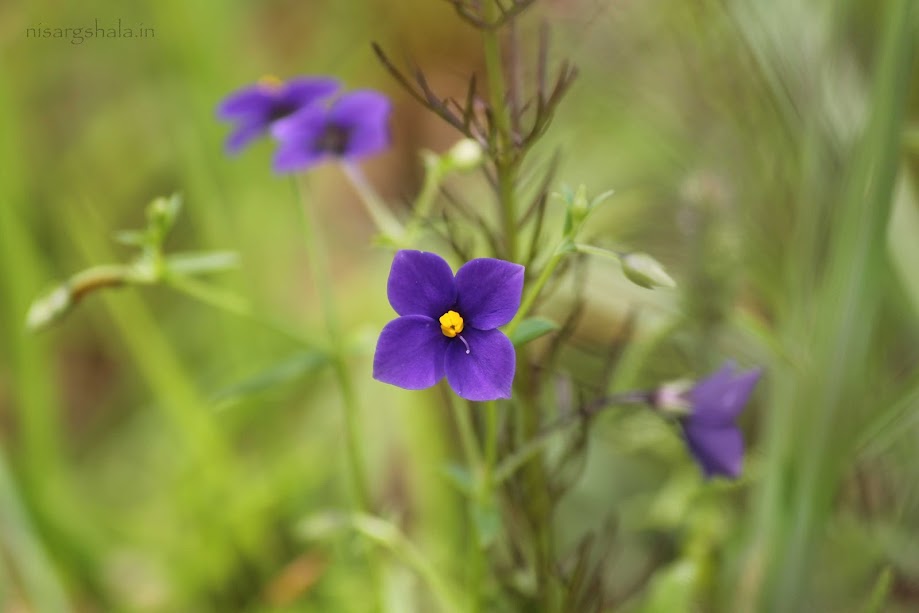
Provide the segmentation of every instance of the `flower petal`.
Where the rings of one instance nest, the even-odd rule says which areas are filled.
[[[373,378],[405,389],[415,390],[428,388],[437,383],[444,375],[444,357],[449,339],[442,334],[439,324],[431,318],[419,315],[408,315],[389,322],[382,330],[375,351],[373,367]]]
[[[386,120],[375,122],[363,122],[352,127],[347,136],[347,142],[341,156],[344,160],[355,161],[382,152],[390,146],[390,134]]]
[[[329,110],[328,119],[330,124],[340,126],[346,130],[348,135],[342,158],[352,161],[375,154],[387,148],[390,143],[388,120],[391,110],[391,104],[388,98],[381,93],[370,90],[361,90],[341,97]]]
[[[273,137],[280,143],[274,157],[273,166],[275,171],[280,173],[300,171],[324,162],[328,155],[316,145],[325,127],[323,119],[324,113],[323,109],[314,106],[303,109],[293,115],[277,121],[272,124],[270,129]]]
[[[400,250],[394,257],[387,285],[387,292],[390,304],[399,315],[423,315],[437,319],[453,307],[456,300],[456,289],[451,268],[447,262],[437,254],[412,250]]]
[[[466,328],[461,335],[470,348],[468,353],[465,345],[459,337],[451,339],[447,348],[445,365],[447,380],[455,392],[464,399],[475,401],[487,401],[502,398],[510,398],[516,366],[516,358],[514,348],[508,337],[498,330],[479,330],[472,328]]]
[[[357,90],[342,96],[334,102],[329,111],[328,119],[332,122],[341,125],[353,125],[365,121],[385,121],[391,111],[391,104],[387,96],[372,90]]]
[[[327,157],[325,153],[316,151],[306,143],[298,140],[286,142],[281,144],[275,154],[273,161],[273,169],[279,173],[297,172],[322,163]]]
[[[319,105],[310,105],[302,108],[291,115],[275,121],[271,125],[272,137],[281,142],[292,140],[310,140],[311,148],[315,148],[315,142],[322,134],[326,127],[326,110]]]
[[[307,106],[332,95],[340,88],[337,80],[325,77],[315,78],[298,77],[285,82],[280,96],[283,101],[292,103],[299,107]]]
[[[740,430],[734,426],[712,427],[700,424],[684,423],[684,430],[685,438],[689,449],[707,479],[719,475],[731,478],[738,478],[742,471],[743,457],[743,440]]]
[[[755,386],[762,374],[762,369],[755,369],[739,374],[733,362],[726,362],[717,372],[699,382],[691,391],[690,397],[693,407],[692,421],[712,425],[724,425],[732,423],[746,405]]]
[[[217,109],[217,114],[219,118],[227,120],[243,116],[263,114],[265,109],[272,103],[274,96],[271,91],[260,85],[252,85],[238,90],[227,96],[220,104]]]
[[[469,261],[459,269],[456,275],[456,286],[458,295],[457,310],[464,319],[467,325],[482,330],[489,330],[505,324],[511,321],[519,308],[524,280],[524,267],[518,264],[491,258],[481,258]]]
[[[233,154],[237,153],[248,144],[266,132],[268,128],[267,122],[256,119],[246,122],[239,126],[228,138],[226,144],[226,149],[229,153]]]

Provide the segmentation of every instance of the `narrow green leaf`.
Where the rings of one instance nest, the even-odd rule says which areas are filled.
[[[115,241],[126,246],[141,247],[147,246],[149,242],[148,236],[146,232],[135,230],[123,230],[115,233],[114,237]]]
[[[912,304],[915,313],[919,314],[919,276],[917,269],[919,262],[919,205],[912,184],[912,176],[907,166],[902,166],[896,186],[893,207],[887,229],[887,245],[893,267],[904,289]]]
[[[611,189],[603,192],[595,196],[590,202],[591,210],[611,197],[615,194],[615,190]]]
[[[195,252],[170,254],[165,260],[168,271],[189,275],[224,271],[238,267],[240,259],[238,253],[229,251],[212,251],[210,252]]]
[[[877,579],[870,595],[868,601],[863,609],[863,613],[880,613],[885,610],[893,582],[893,573],[890,567],[886,567],[881,572]]]
[[[474,480],[470,472],[463,466],[453,463],[447,463],[441,469],[442,473],[447,479],[453,485],[462,493],[466,496],[472,497],[475,485]]]
[[[477,502],[473,507],[472,512],[472,518],[475,529],[479,547],[483,549],[487,548],[493,544],[497,538],[501,528],[501,519],[499,511],[494,502],[493,498],[490,497],[486,500]]]
[[[540,317],[532,317],[524,320],[519,324],[510,336],[510,338],[514,346],[518,347],[558,329],[559,325],[555,322],[546,318]]]
[[[306,351],[301,351],[265,369],[257,374],[219,392],[215,395],[215,399],[223,409],[254,395],[292,382],[309,374],[313,374],[330,363],[327,353],[314,349]]]

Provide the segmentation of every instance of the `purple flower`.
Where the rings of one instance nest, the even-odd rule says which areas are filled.
[[[274,160],[274,169],[278,172],[294,172],[315,166],[332,157],[350,162],[375,154],[387,148],[390,142],[388,120],[391,110],[391,103],[385,95],[371,90],[358,90],[342,96],[328,107],[320,105],[307,107],[273,126],[272,133],[281,143]]]
[[[219,118],[237,123],[236,129],[227,140],[227,150],[231,153],[236,153],[253,140],[268,132],[272,124],[335,93],[340,85],[332,78],[297,78],[284,82],[272,77],[266,77],[255,84],[233,92],[218,106],[217,113]]]
[[[715,373],[697,383],[687,394],[691,407],[688,414],[681,419],[686,442],[691,453],[707,478],[720,475],[732,478],[739,478],[742,468],[744,446],[741,433],[734,421],[745,406],[755,386],[762,374],[762,369],[755,369],[745,372],[737,371],[734,362],[727,362]]]
[[[516,364],[514,346],[497,327],[511,322],[520,305],[524,276],[524,266],[496,259],[484,258],[471,260],[462,266],[454,276],[448,263],[436,254],[403,249],[395,255],[387,285],[388,299],[399,317],[387,324],[381,332],[374,357],[373,376],[377,380],[407,389],[423,389],[433,386],[445,376],[453,390],[461,397],[476,402],[510,397]]]

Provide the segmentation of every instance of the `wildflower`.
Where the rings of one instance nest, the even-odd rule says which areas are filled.
[[[516,364],[512,342],[496,327],[509,323],[520,306],[524,275],[524,266],[496,259],[484,258],[471,260],[462,266],[454,276],[448,263],[436,254],[403,249],[395,255],[388,281],[387,292],[390,303],[399,316],[385,326],[380,335],[374,357],[373,376],[377,380],[407,389],[423,389],[433,386],[445,376],[451,387],[461,397],[476,402],[510,397]]]
[[[655,403],[659,409],[679,416],[687,446],[706,477],[723,476],[736,479],[741,474],[743,459],[743,441],[741,433],[735,423],[736,418],[745,406],[762,373],[761,368],[743,372],[737,371],[733,362],[727,362],[715,373],[700,381],[690,388],[683,382],[662,386],[655,395]]]
[[[236,153],[253,140],[268,132],[272,124],[335,93],[340,85],[332,78],[297,78],[284,82],[274,77],[265,77],[255,84],[236,91],[223,100],[217,110],[218,118],[238,123],[236,129],[227,140],[227,150],[231,153]]]
[[[387,148],[390,141],[388,122],[391,106],[389,99],[381,93],[369,90],[358,90],[342,96],[328,107],[320,105],[307,107],[273,126],[272,133],[281,143],[274,160],[274,169],[279,172],[294,172],[320,164],[330,158],[336,158],[350,162],[375,154]]]

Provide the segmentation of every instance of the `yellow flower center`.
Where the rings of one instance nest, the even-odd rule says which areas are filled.
[[[455,337],[463,331],[464,325],[462,317],[456,312],[451,310],[447,312],[438,319],[441,325],[442,333],[446,336],[451,338]]]
[[[276,90],[281,88],[284,83],[281,79],[274,75],[265,75],[258,79],[258,83],[259,85],[266,89],[272,90]]]

